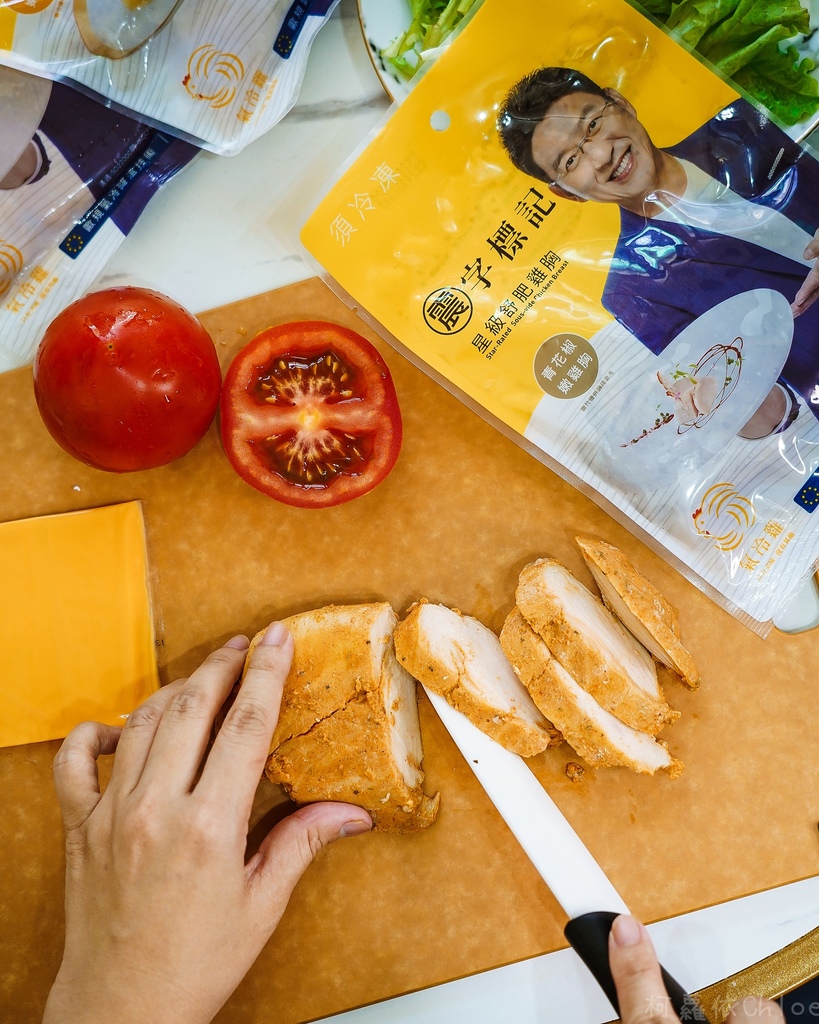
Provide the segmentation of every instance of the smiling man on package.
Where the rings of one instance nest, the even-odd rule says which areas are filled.
[[[498,121],[501,140],[515,167],[549,185],[551,193],[567,201],[613,203],[621,208],[621,227],[602,297],[603,306],[650,350],[658,355],[689,323],[730,296],[758,288],[778,290],[790,303],[795,319],[793,343],[780,379],[741,435],[756,438],[786,430],[799,414],[798,394],[819,418],[819,312],[819,164],[763,113],[744,100],[736,99],[689,136],[669,148],[658,148],[630,102],[613,88],[603,88],[576,69],[547,66],[525,76],[509,91]]]

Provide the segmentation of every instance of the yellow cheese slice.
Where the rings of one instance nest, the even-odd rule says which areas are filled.
[[[0,675],[0,747],[64,737],[77,723],[89,719],[121,726],[128,714],[159,686],[150,599],[144,525],[139,501],[112,506],[9,522],[0,524],[0,645],[3,666]]]

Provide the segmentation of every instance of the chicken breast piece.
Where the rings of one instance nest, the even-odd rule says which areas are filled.
[[[675,415],[683,425],[694,425],[700,416],[707,415],[712,410],[718,394],[718,384],[715,378],[708,376],[697,379],[687,376],[676,379],[658,372],[657,377],[669,397],[673,398]]]
[[[440,605],[422,601],[414,606],[394,634],[397,658],[409,672],[433,691],[445,697],[451,705],[462,712],[479,728],[508,749],[525,757],[532,756],[559,742],[561,737],[540,712],[508,663],[496,635],[476,619]]]
[[[600,589],[604,602],[626,627],[650,652],[658,661],[678,674],[687,686],[694,689],[699,685],[700,677],[697,667],[691,655],[681,643],[678,612],[648,580],[636,570],[625,554],[615,547],[602,541],[577,537],[577,543]]]
[[[711,412],[719,392],[719,385],[716,379],[710,376],[705,376],[698,380],[693,391],[693,399],[698,415],[706,415]]]
[[[671,777],[676,777],[683,769],[682,763],[671,756],[664,743],[643,732],[631,728],[600,706],[597,702],[554,657],[547,646],[529,625],[517,607],[508,616],[500,636],[500,642],[515,671],[529,691],[540,710],[559,728],[567,742],[592,766],[623,766],[640,773],[654,774],[658,769],[666,769]]]
[[[603,707],[632,728],[654,735],[680,715],[666,703],[657,679],[656,667],[649,653],[619,622],[606,607],[559,562],[544,557],[528,565],[521,571],[516,592],[516,602],[525,619],[546,644],[554,656],[576,681]]]
[[[376,830],[410,832],[430,826],[438,812],[439,796],[431,798],[423,793],[423,755],[415,682],[395,659],[392,636],[398,618],[388,603],[347,606],[329,606],[283,619],[295,642],[294,659],[284,687],[279,721],[273,736],[265,773],[271,781],[281,784],[293,801],[302,804],[325,800],[340,800],[363,807],[371,814]],[[261,633],[252,640],[251,652],[260,638]]]

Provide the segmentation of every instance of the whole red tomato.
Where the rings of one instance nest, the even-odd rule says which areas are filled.
[[[71,455],[96,468],[117,472],[143,470],[163,465],[187,453],[207,431],[218,405],[222,377],[212,339],[197,319],[172,299],[151,290],[134,287],[117,287],[89,294],[67,307],[47,328],[34,362],[34,391],[41,416],[52,437]]]
[[[372,490],[393,469],[402,444],[402,422],[394,385],[388,367],[374,346],[356,332],[335,324],[319,321],[288,323],[261,331],[235,358],[225,376],[221,402],[221,435],[226,454],[236,472],[250,485],[281,502],[301,508],[325,508],[347,502]]]

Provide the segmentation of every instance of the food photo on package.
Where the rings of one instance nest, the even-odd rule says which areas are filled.
[[[195,146],[101,103],[67,85],[0,65],[0,225],[0,372],[30,363],[45,328],[63,308],[92,285],[159,188],[188,165],[199,152]]]
[[[115,106],[204,148],[225,155],[235,154],[274,125],[291,109],[298,95],[313,40],[339,0],[275,0],[265,3],[251,0],[0,0],[0,62],[38,75],[70,82]]]
[[[715,58],[737,51],[736,35],[717,24],[706,62],[688,42],[626,0],[589,0],[547,13],[529,0],[485,0],[309,212],[299,236],[308,256],[337,290],[418,366],[608,510],[744,623],[762,634],[807,578],[819,554],[819,395],[819,163],[795,129],[726,73]],[[791,112],[810,118],[816,83],[800,57],[802,106]],[[795,30],[791,21],[768,35],[775,42]],[[510,45],[497,49],[511,24],[520,28]]]
[[[131,0],[0,0],[0,300],[0,372],[30,363],[43,330],[58,312],[91,287],[156,190],[204,150],[233,155],[271,128],[291,109],[298,95],[312,42],[337,4],[337,0],[260,4],[253,2],[158,0],[136,3]]]

